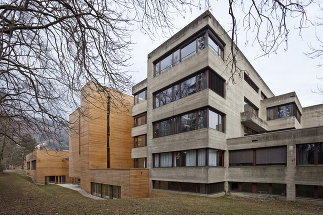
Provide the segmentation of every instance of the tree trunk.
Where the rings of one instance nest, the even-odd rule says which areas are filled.
[[[4,157],[3,158],[4,154],[4,149],[6,145],[5,135],[4,137],[3,135],[2,146],[0,152],[0,173],[4,172],[3,171],[3,166],[2,162]]]

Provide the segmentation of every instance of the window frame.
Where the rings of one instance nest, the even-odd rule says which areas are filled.
[[[199,148],[197,149],[190,149],[177,151],[167,152],[153,153],[153,168],[176,168],[203,167],[224,167],[224,150],[211,148]],[[165,154],[163,153],[172,153],[172,162],[171,166],[167,167],[161,167],[160,163],[161,159],[161,154]],[[190,151],[195,151],[195,165],[193,166],[187,166],[186,161],[186,154]],[[209,154],[210,150],[215,150],[216,152],[216,165],[214,166],[210,166],[209,163]],[[198,155],[199,150],[205,150],[205,165],[201,166],[198,165],[199,156]],[[175,156],[177,152],[179,155],[179,165],[176,164],[176,161]],[[155,161],[157,155],[158,157],[159,166],[156,166],[156,162]],[[185,160],[185,165],[182,163],[184,158]],[[182,157],[185,152],[185,158]]]
[[[291,117],[295,117],[299,123],[301,123],[301,119],[302,115],[299,110],[295,102],[290,102],[288,103],[282,104],[269,107],[266,108],[267,121],[274,120],[278,119]],[[278,108],[284,106],[288,106],[286,105],[291,105],[291,114],[293,115],[284,117],[279,117],[278,112]],[[273,111],[273,118],[271,119],[269,119],[269,112],[270,110]],[[299,117],[298,118],[297,113],[299,113]]]
[[[147,88],[145,88],[141,90],[134,94],[133,93],[134,99],[134,105],[140,104],[142,102],[136,102],[136,96],[139,96],[139,94],[145,91],[145,100],[147,100]]]
[[[134,119],[134,127],[142,126],[143,125],[147,124],[147,112],[145,112],[140,114],[139,114],[133,117]],[[138,118],[142,117],[145,116],[145,124],[137,125],[138,124],[137,121]]]
[[[153,109],[155,109],[163,106],[186,97],[207,89],[209,89],[216,93],[218,95],[225,99],[226,90],[225,89],[226,80],[221,76],[210,68],[206,67],[190,75],[171,84],[153,93]],[[182,84],[186,81],[187,81],[192,78],[195,78],[195,92],[189,95],[185,96],[182,95]],[[172,96],[171,101],[166,104],[161,105],[161,93],[169,89],[171,89],[172,93],[171,92]],[[199,79],[197,78],[204,73],[205,79],[205,87],[204,89],[200,89]],[[179,96],[177,99],[175,96],[175,87],[178,86]],[[211,80],[211,76],[214,77],[214,80]],[[211,85],[211,81],[213,81],[216,83],[212,84]],[[212,75],[209,74],[212,73]],[[157,104],[158,101],[158,106]]]
[[[171,131],[169,135],[164,135],[167,136],[173,135],[175,134],[187,132],[196,130],[203,129],[203,128],[199,128],[199,122],[200,116],[199,118],[199,113],[204,110],[206,111],[206,119],[205,117],[206,123],[206,127],[203,127],[206,128],[210,128],[209,125],[209,111],[215,112],[217,114],[221,115],[222,123],[222,131],[220,130],[214,129],[220,132],[225,133],[226,127],[225,122],[226,118],[225,114],[208,106],[201,108],[182,113],[181,114],[170,117],[160,120],[153,122],[153,138],[157,138],[165,136],[161,136],[161,122],[169,120],[171,120]],[[194,112],[196,116],[195,118],[196,122],[195,123],[195,129],[192,129],[187,131],[183,131],[181,130],[182,126],[181,123],[182,125],[181,117],[188,114],[194,114]],[[178,132],[176,132],[175,127],[175,121],[178,120],[179,118],[178,127],[179,127]],[[156,127],[158,127],[158,135],[156,135]]]
[[[319,152],[318,147],[319,149],[319,145],[320,143],[323,148],[323,142],[316,142],[312,143],[306,143],[296,144],[296,166],[318,166],[323,165],[323,163],[319,163]],[[298,148],[303,145],[310,145],[308,144],[312,144],[314,145],[313,160],[314,160],[312,165],[312,163],[306,164],[300,164],[299,161],[299,152]],[[323,155],[321,159],[323,160]]]
[[[197,53],[206,48],[209,47],[209,43],[208,38],[210,37],[213,41],[219,48],[220,51],[221,49],[221,53],[217,53],[214,51],[223,61],[224,59],[224,50],[225,44],[223,40],[219,38],[209,25],[208,25],[202,29],[198,32],[171,50],[167,52],[163,55],[153,62],[153,76],[156,77],[168,70],[168,68],[161,72],[161,62],[165,59],[170,56],[172,56],[172,60],[171,65],[169,69],[186,60],[193,56]],[[184,59],[182,59],[182,49],[183,49],[192,43],[193,42],[195,42],[195,53],[192,55]],[[199,45],[198,47],[199,42],[198,38],[201,38],[199,37],[204,37],[205,44],[203,49],[199,49]],[[179,51],[179,61],[175,63],[175,59],[174,56],[177,51]],[[156,69],[158,66],[158,70]]]

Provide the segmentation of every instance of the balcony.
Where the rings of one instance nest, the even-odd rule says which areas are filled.
[[[268,124],[263,120],[256,115],[251,111],[245,111],[240,114],[241,116],[241,123],[246,126],[260,133],[266,132],[268,129]]]

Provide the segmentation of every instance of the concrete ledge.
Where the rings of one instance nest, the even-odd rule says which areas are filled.
[[[216,193],[212,194],[205,194],[189,192],[177,191],[168,190],[160,189],[152,189],[151,192],[160,193],[170,193],[184,195],[191,195],[207,197],[222,197],[226,195],[225,192]]]
[[[147,101],[142,101],[141,103],[137,104],[132,107],[132,116],[135,116],[145,112],[147,112]]]
[[[145,124],[140,126],[134,127],[132,128],[131,133],[131,137],[139,136],[140,135],[147,134],[147,124]]]
[[[148,151],[147,147],[140,147],[136,148],[132,148],[131,157],[132,159],[137,158],[143,158],[147,157],[148,153]]]

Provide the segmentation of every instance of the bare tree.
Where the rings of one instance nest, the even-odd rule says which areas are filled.
[[[287,49],[290,30],[291,31],[299,31],[300,35],[303,28],[313,25],[312,20],[307,19],[307,8],[316,3],[312,0],[306,0],[302,1],[296,0],[277,0],[243,1],[229,0],[228,2],[229,14],[231,18],[231,29],[230,27],[231,35],[231,52],[226,60],[227,68],[230,72],[232,83],[236,82],[236,77],[242,77],[243,68],[239,67],[237,57],[240,51],[237,47],[238,41],[238,23],[242,23],[242,28],[246,35],[247,41],[244,43],[248,43],[250,39],[252,43],[257,43],[263,52],[258,55],[262,56],[270,54],[277,51],[280,46],[284,44]],[[297,26],[290,24],[295,22],[295,19],[298,23]]]
[[[178,12],[186,5],[190,5],[189,1],[182,0],[172,1],[108,0],[97,1],[89,0],[80,0],[76,1],[64,0],[45,1],[41,0],[3,0],[0,4],[0,120],[3,124],[8,120],[16,126],[19,137],[0,128],[0,136],[18,143],[24,133],[42,132],[54,127],[67,126],[67,114],[78,105],[82,86],[89,82],[93,82],[102,91],[108,92],[105,86],[123,92],[129,91],[132,84],[131,79],[127,72],[130,57],[131,33],[138,26],[147,32],[154,33],[156,28],[166,29],[171,26],[169,13]]]

